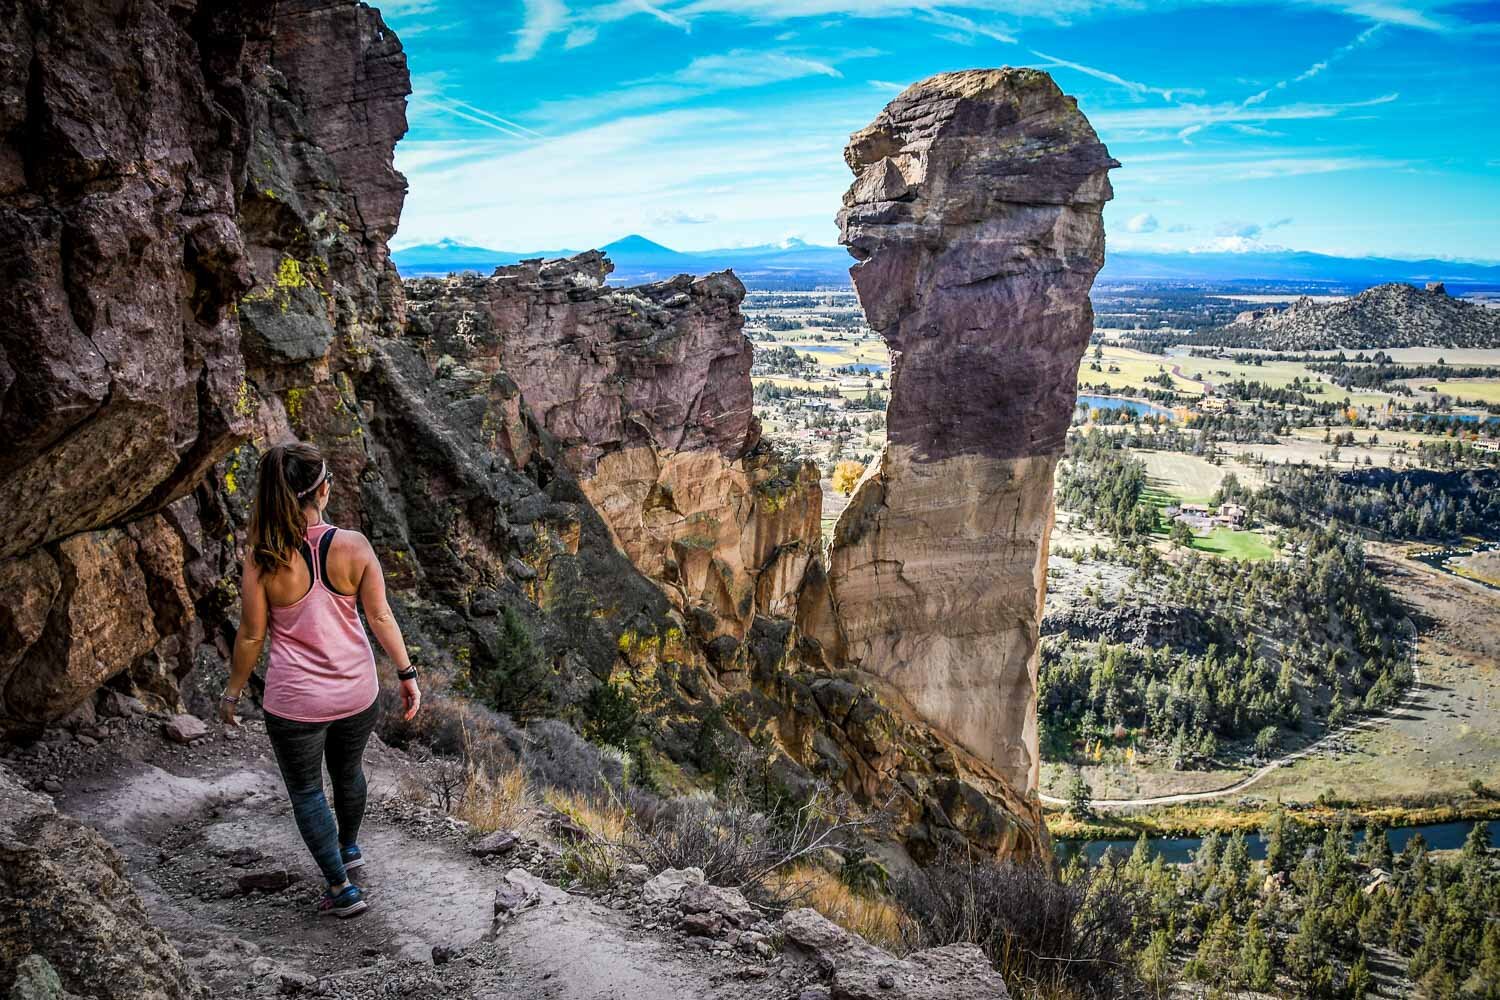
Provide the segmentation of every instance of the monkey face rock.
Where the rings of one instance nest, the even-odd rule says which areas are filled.
[[[1113,194],[1106,173],[1115,164],[1076,105],[1041,71],[1006,69],[943,74],[915,84],[892,101],[870,126],[852,136],[844,156],[855,176],[839,216],[842,241],[858,261],[850,273],[870,322],[892,348],[887,446],[838,522],[828,570],[829,607],[806,625],[848,663],[888,684],[921,719],[951,738],[1019,790],[1035,789],[1037,778],[1036,687],[1039,628],[1055,466],[1074,407],[1077,369],[1093,325],[1088,293],[1104,256],[1102,207]]]

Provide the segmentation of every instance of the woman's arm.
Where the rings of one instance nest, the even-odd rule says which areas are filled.
[[[229,681],[219,705],[219,714],[222,721],[230,725],[237,725],[235,714],[238,700],[260,657],[266,634],[268,614],[267,601],[254,560],[247,554],[243,563],[241,585],[242,611],[233,652]]]
[[[401,672],[411,670],[411,662],[400,628],[388,603],[383,571],[373,548],[365,537],[359,534],[361,550],[357,557],[361,572],[358,594],[371,630],[387,654]],[[405,719],[411,719],[420,707],[421,695],[416,678],[401,681],[401,689]]]

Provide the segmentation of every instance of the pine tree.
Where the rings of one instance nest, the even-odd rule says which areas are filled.
[[[1483,859],[1489,854],[1489,827],[1486,821],[1478,821],[1473,824],[1463,846],[1462,855],[1467,859]]]
[[[1252,989],[1259,991],[1269,991],[1275,983],[1275,958],[1261,926],[1259,915],[1253,913],[1246,926],[1246,933],[1240,951],[1237,979]]]
[[[1361,954],[1350,968],[1346,981],[1344,994],[1347,1000],[1364,1000],[1373,985],[1372,977],[1368,969],[1364,954]]]

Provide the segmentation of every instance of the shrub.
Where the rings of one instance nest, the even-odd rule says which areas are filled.
[[[610,682],[596,685],[589,693],[582,705],[583,733],[592,742],[625,749],[632,746],[639,722],[639,713],[633,693],[625,686]]]
[[[1115,864],[1070,867],[1060,879],[1040,864],[1003,862],[991,858],[948,854],[926,869],[895,882],[895,899],[912,919],[920,948],[966,942],[981,946],[1011,985],[1024,984],[1029,992],[1067,992],[1080,997],[1103,998],[1134,992],[1138,986],[1131,960],[1145,925],[1136,918],[1147,913],[1145,898]]]
[[[548,714],[554,708],[551,690],[552,671],[534,642],[527,626],[515,609],[503,607],[500,634],[493,650],[474,659],[469,666],[468,684],[475,697],[497,711],[506,713],[521,722]]]

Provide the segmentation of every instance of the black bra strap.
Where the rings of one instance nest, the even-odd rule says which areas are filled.
[[[329,527],[320,538],[318,545],[319,577],[322,584],[328,591],[341,596],[355,596],[344,594],[332,586],[328,576],[327,561],[332,539],[338,529],[334,527]]]

